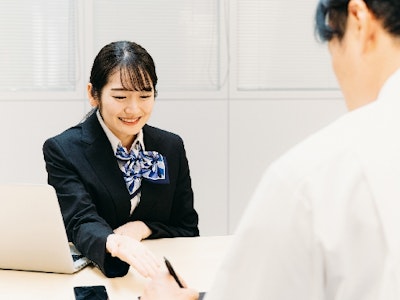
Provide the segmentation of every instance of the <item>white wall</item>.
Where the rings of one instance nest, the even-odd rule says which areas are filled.
[[[17,182],[32,183],[46,183],[46,175],[42,153],[42,145],[45,139],[58,133],[77,122],[83,117],[83,106],[82,101],[32,101],[28,99],[19,101],[0,101],[0,109],[1,113],[0,124],[0,134],[2,142],[0,149],[0,183],[13,183]]]
[[[191,169],[196,205],[200,215],[200,228],[203,235],[220,234],[232,232],[262,173],[269,163],[287,149],[308,135],[342,114],[345,110],[342,100],[292,100],[288,101],[280,100],[213,100],[207,99],[201,100],[175,101],[158,98],[150,123],[180,134],[184,140]],[[0,135],[3,141],[0,150],[0,182],[21,182],[42,183],[46,182],[46,176],[41,149],[44,140],[79,122],[87,109],[84,101],[27,101],[14,102],[10,101],[0,101]]]
[[[236,77],[240,71],[236,57],[237,41],[233,39],[228,43],[229,49],[217,48],[222,51],[217,56],[221,58],[220,73],[224,80],[220,89],[214,92],[208,90],[190,91],[163,91],[162,77],[160,75],[160,91],[150,124],[180,134],[184,140],[191,170],[196,207],[200,216],[200,230],[202,235],[224,234],[233,232],[263,172],[270,162],[308,135],[330,122],[346,111],[339,93],[328,97],[324,94],[300,91],[282,91],[278,93],[265,91],[241,92],[236,88]],[[9,92],[6,97],[0,93],[0,134],[2,142],[0,149],[0,183],[15,182],[46,183],[46,175],[41,149],[44,140],[79,122],[89,109],[85,95],[84,86],[93,57],[98,50],[98,44],[103,44],[107,37],[90,35],[94,29],[90,27],[94,2],[87,0],[85,4],[81,25],[85,27],[82,39],[83,50],[81,86],[82,90],[75,99],[60,99],[46,95],[42,101],[32,99],[28,96],[17,100]],[[165,62],[160,49],[161,42],[155,40],[149,50],[154,49],[156,65],[161,65]],[[310,69],[314,71],[314,76],[325,75],[327,69],[321,68],[319,60],[310,59]],[[175,77],[179,87],[179,74],[174,74],[173,69],[169,74]],[[230,25],[231,36],[235,36],[235,24]],[[225,24],[227,20],[234,23],[235,17],[220,22]],[[231,12],[229,16],[234,17],[237,12]],[[106,34],[114,36],[112,30]],[[298,49],[292,53],[297,56]],[[308,30],[304,36],[310,36]],[[163,30],[159,25],[156,30]]]
[[[239,100],[231,102],[230,106],[229,159],[229,173],[230,177],[229,184],[229,230],[233,231],[262,174],[271,162],[291,147],[313,132],[326,125],[343,113],[345,108],[342,100],[270,100],[266,101],[250,100]]]

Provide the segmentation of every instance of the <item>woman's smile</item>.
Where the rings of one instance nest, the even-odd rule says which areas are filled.
[[[138,124],[141,118],[142,117],[132,118],[127,118],[119,117],[120,120],[126,125],[133,126]]]
[[[108,83],[103,87],[100,99],[92,98],[92,104],[95,106],[99,106],[99,110],[105,124],[117,138],[121,141],[122,145],[130,147],[130,145],[148,120],[152,112],[154,103],[154,89],[151,85],[151,89],[141,91],[125,89],[122,85],[120,72],[118,71],[109,77]]]

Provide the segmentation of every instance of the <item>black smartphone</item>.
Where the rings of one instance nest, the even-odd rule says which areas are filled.
[[[109,300],[108,295],[105,286],[101,285],[96,285],[98,286],[80,286],[74,287],[74,291],[75,297],[76,300]]]

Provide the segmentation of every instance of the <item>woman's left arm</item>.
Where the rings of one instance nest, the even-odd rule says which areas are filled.
[[[173,193],[170,213],[168,222],[163,222],[143,221],[151,231],[151,235],[147,238],[152,239],[170,237],[191,237],[199,235],[198,224],[198,215],[194,207],[194,199],[191,181],[189,166],[183,141],[179,136],[175,141],[171,151],[173,151],[174,157],[173,161],[167,159],[170,169],[174,168],[172,176],[177,177],[169,179],[175,184]],[[171,163],[176,164],[172,167]]]

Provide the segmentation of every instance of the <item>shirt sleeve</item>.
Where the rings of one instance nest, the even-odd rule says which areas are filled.
[[[152,232],[150,239],[170,237],[191,237],[199,235],[198,224],[198,215],[194,207],[194,197],[191,183],[191,179],[188,160],[182,139],[179,138],[177,143],[174,148],[178,158],[173,160],[178,165],[173,167],[178,171],[173,175],[177,179],[172,180],[175,184],[172,202],[170,217],[168,222],[164,222],[144,221],[151,230]]]

